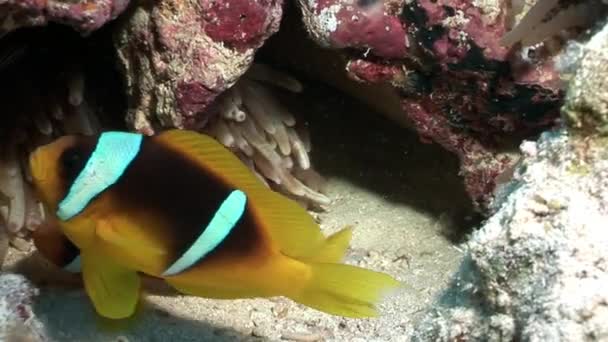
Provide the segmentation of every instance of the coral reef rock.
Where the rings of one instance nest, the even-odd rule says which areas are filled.
[[[571,82],[567,98],[567,104],[564,109],[565,117],[569,125],[575,130],[579,130],[585,133],[592,133],[596,132],[604,135],[608,134],[608,84],[607,80],[608,72],[608,24],[598,33],[585,45],[574,43],[573,53],[564,55],[562,65],[566,68],[576,68],[576,72]]]
[[[495,213],[466,245],[467,256],[453,282],[418,328],[413,340],[516,340],[539,341],[591,341],[608,339],[608,237],[606,230],[608,219],[608,140],[605,136],[608,97],[606,90],[608,55],[607,25],[579,50],[581,55],[573,60],[579,65],[570,84],[564,112],[567,124],[560,128],[543,133],[536,142],[526,141],[521,146],[522,158],[509,181],[499,187],[491,207]]]
[[[331,201],[322,192],[322,178],[312,169],[308,154],[311,149],[305,125],[299,123],[275,97],[270,86],[277,86],[293,92],[302,91],[300,82],[267,66],[252,63],[254,55],[268,37],[277,32],[282,15],[282,0],[241,0],[228,2],[163,0],[152,3],[144,1],[130,12],[120,24],[114,39],[120,67],[124,76],[128,100],[127,123],[133,129],[145,134],[152,134],[160,129],[172,127],[203,130],[234,151],[267,184],[297,200],[305,206],[322,207]]]
[[[8,273],[4,273],[0,275],[0,341],[13,342],[34,342],[49,341],[44,327],[41,321],[36,318],[31,307],[33,297],[38,295],[38,291],[30,282],[20,275]]]
[[[429,0],[400,1],[300,0],[301,14],[309,34],[319,45],[342,50],[347,60],[345,68],[351,79],[368,84],[390,84],[400,92],[402,116],[418,131],[424,141],[437,143],[459,156],[462,164],[461,170],[468,193],[481,210],[485,211],[491,200],[497,177],[514,164],[513,148],[522,140],[554,125],[563,101],[563,83],[555,67],[554,56],[562,49],[562,42],[552,38],[563,29],[573,29],[587,26],[604,13],[606,6],[599,1],[574,2],[551,0],[538,2],[498,0],[487,1]],[[395,119],[393,110],[389,116]]]
[[[209,119],[205,112],[218,95],[231,87],[245,72],[251,64],[255,52],[267,38],[278,30],[282,11],[282,0],[197,1],[161,0],[138,3],[119,28],[115,40],[120,65],[126,80],[126,92],[129,99],[127,120],[131,127],[145,134],[151,134],[162,127],[192,128],[202,126]]]
[[[130,1],[126,0],[59,0],[39,1],[8,0],[4,1],[0,1],[0,37],[7,33],[19,28],[24,27],[42,26],[50,22],[58,23],[67,25],[84,34],[88,34],[102,26],[109,21],[114,19],[125,10]]]
[[[526,142],[521,146],[524,156],[512,182],[508,183],[499,191],[495,205],[501,208],[468,243],[469,257],[457,276],[453,287],[440,301],[439,306],[420,327],[418,337],[424,340],[450,340],[467,337],[477,340],[496,340],[495,338],[541,341],[568,341],[599,340],[608,338],[608,289],[605,285],[608,280],[608,236],[605,225],[608,219],[608,152],[605,139],[598,141],[572,137],[564,130],[544,133],[538,142]]]

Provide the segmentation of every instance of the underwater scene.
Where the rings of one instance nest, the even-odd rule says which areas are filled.
[[[0,342],[271,341],[319,342],[492,341],[608,341],[608,2],[601,0],[0,0]]]

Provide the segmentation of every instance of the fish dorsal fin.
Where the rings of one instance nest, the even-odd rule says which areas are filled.
[[[253,190],[264,186],[248,168],[229,150],[214,139],[209,136],[192,131],[173,129],[160,133],[153,138],[166,146],[187,157],[203,168],[209,171],[223,182],[243,191]]]
[[[300,206],[295,202],[267,188],[237,156],[210,136],[191,131],[172,129],[161,133],[152,138],[177,152],[183,154],[233,188],[239,189],[247,194],[253,213],[257,220],[269,233],[284,254],[294,257],[301,257],[305,258],[313,256],[324,246],[325,238],[313,218]]]

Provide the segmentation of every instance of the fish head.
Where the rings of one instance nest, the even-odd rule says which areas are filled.
[[[66,196],[69,191],[70,187],[87,162],[90,155],[95,147],[95,137],[70,135],[61,137],[50,143],[39,147],[30,154],[29,159],[29,165],[35,190],[38,196],[48,211],[55,213],[61,200]]]

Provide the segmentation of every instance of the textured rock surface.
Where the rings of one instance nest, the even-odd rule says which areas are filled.
[[[608,134],[608,81],[606,77],[608,73],[608,25],[591,39],[589,43],[583,46],[575,43],[572,54],[566,55],[562,58],[564,67],[579,67],[571,83],[567,105],[564,110],[568,124],[574,129],[589,133],[597,132],[603,135]]]
[[[208,118],[203,113],[220,93],[232,86],[251,64],[254,53],[269,35],[277,32],[282,12],[282,0],[243,0],[226,2],[209,0],[195,1],[162,0],[158,1],[141,1],[127,17],[120,27],[115,40],[121,66],[126,79],[126,90],[129,100],[128,123],[137,130],[150,135],[157,127],[173,127],[186,128],[202,126]]]
[[[0,275],[0,341],[15,342],[20,341],[35,342],[48,340],[43,324],[35,317],[31,306],[33,297],[38,295],[38,290],[31,285],[23,276],[15,274],[5,273]]]
[[[579,67],[570,86],[565,112],[570,125],[554,131],[543,133],[537,142],[527,141],[521,145],[522,159],[510,181],[499,188],[492,208],[497,211],[472,238],[467,245],[467,256],[453,282],[453,286],[445,293],[414,335],[416,340],[486,340],[577,341],[607,340],[608,336],[608,249],[608,234],[606,230],[608,215],[608,140],[600,134],[605,126],[607,96],[605,90],[608,41],[606,37],[608,29],[604,28],[579,50],[581,54],[573,60]]]
[[[498,211],[468,243],[469,258],[465,261],[451,289],[418,330],[417,340],[450,340],[470,337],[474,340],[496,340],[497,335],[507,340],[562,341],[602,340],[608,338],[608,289],[605,285],[608,280],[608,236],[605,225],[608,219],[608,153],[604,139],[598,141],[572,137],[562,130],[543,134],[537,143],[527,142],[522,145],[523,160],[511,183],[507,183],[497,199]]]
[[[22,27],[41,26],[51,22],[69,25],[76,30],[84,34],[87,34],[99,28],[107,22],[116,18],[119,14],[123,12],[129,3],[129,0],[76,0],[74,1],[66,0],[30,1],[24,0],[2,0],[0,3],[0,37],[9,32]]]
[[[344,50],[347,57],[346,70],[350,77],[360,82],[392,84],[401,94],[403,115],[427,142],[436,142],[460,157],[466,186],[472,199],[483,209],[490,201],[496,178],[515,161],[508,152],[513,141],[535,134],[539,129],[551,126],[558,115],[562,97],[561,84],[552,59],[556,48],[549,44],[526,48],[516,46],[511,49],[500,44],[501,37],[509,30],[516,12],[511,9],[510,1],[464,1],[450,0],[432,1],[426,0],[408,1],[300,0],[300,4],[303,20],[311,37],[321,45]]]

